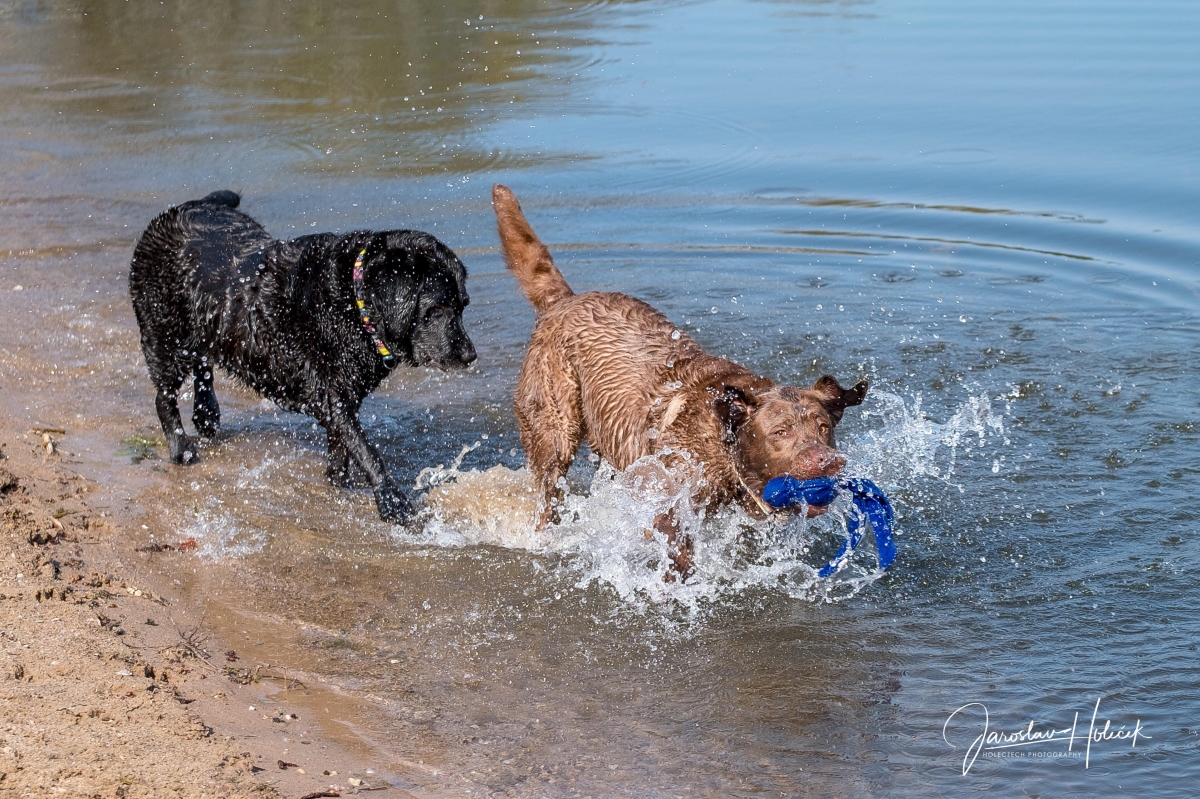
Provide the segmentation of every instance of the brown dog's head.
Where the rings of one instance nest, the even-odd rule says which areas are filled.
[[[763,388],[726,383],[721,386],[713,402],[713,409],[725,426],[727,440],[733,447],[738,470],[747,488],[759,496],[767,480],[786,474],[802,480],[838,474],[845,465],[845,458],[835,449],[834,428],[841,419],[845,408],[862,404],[869,385],[863,380],[850,389],[843,389],[835,378],[826,374],[810,388],[777,385]]]

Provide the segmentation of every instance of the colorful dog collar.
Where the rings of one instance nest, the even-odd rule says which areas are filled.
[[[366,291],[364,281],[363,263],[366,251],[365,246],[358,254],[355,261],[353,271],[353,285],[358,309],[364,326],[370,335],[375,345],[377,351],[384,361],[385,366],[391,367],[394,358],[377,333],[371,321],[366,301]]]

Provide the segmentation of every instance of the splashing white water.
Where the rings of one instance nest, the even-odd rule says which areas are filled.
[[[196,555],[209,561],[221,561],[236,558],[243,558],[257,553],[264,548],[268,537],[262,530],[253,528],[245,529],[235,521],[234,515],[223,507],[224,503],[214,497],[206,503],[207,507],[195,510],[193,520],[180,528],[179,533],[183,540],[192,539],[197,543]]]
[[[874,391],[873,396],[876,408],[864,412],[864,418],[876,417],[881,420],[878,427],[852,441],[845,449],[848,459],[847,473],[869,477],[887,490],[925,478],[949,484],[961,490],[962,486],[954,482],[960,451],[970,453],[986,445],[991,437],[1004,435],[1003,416],[993,410],[991,398],[985,393],[967,398],[945,423],[937,423],[927,417],[922,407],[922,398],[919,394],[910,401],[886,391]]]
[[[828,514],[809,520],[798,514],[785,520],[755,521],[739,508],[728,508],[705,519],[692,510],[689,500],[696,479],[667,469],[657,457],[648,457],[619,473],[603,462],[585,490],[568,491],[559,509],[561,521],[537,531],[538,493],[528,470],[495,466],[484,471],[460,471],[463,456],[475,447],[466,447],[451,466],[423,470],[419,483],[432,486],[427,496],[423,543],[453,547],[488,544],[561,556],[577,576],[577,588],[599,583],[634,607],[666,607],[695,613],[728,596],[766,591],[817,601],[837,601],[854,595],[879,576],[874,548],[864,541],[850,564],[833,579],[817,579],[815,570],[824,564],[824,551],[844,537],[847,500],[839,499]],[[967,397],[944,424],[927,418],[919,395],[911,399],[877,391],[876,426],[845,444],[849,474],[871,477],[887,491],[931,483],[958,487],[956,468],[963,453],[973,453],[1004,432],[1003,416],[995,411],[987,393]],[[684,532],[694,540],[694,575],[684,583],[663,581],[671,577],[667,538],[653,529],[655,516],[672,508]],[[406,543],[416,540],[409,534],[397,533]]]

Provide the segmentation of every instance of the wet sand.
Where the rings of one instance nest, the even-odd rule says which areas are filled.
[[[202,614],[151,577],[153,559],[190,558],[188,541],[137,548],[124,518],[96,510],[89,501],[97,486],[73,471],[69,431],[33,429],[8,416],[0,424],[0,677],[0,792],[6,796],[167,797],[285,797],[345,795],[388,785],[325,707],[338,697],[326,686],[307,686],[303,677],[235,650],[213,635]],[[395,789],[386,795],[412,795]]]

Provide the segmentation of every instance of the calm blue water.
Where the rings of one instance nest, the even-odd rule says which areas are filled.
[[[261,658],[339,686],[355,703],[342,717],[397,786],[421,796],[1191,796],[1200,773],[1196,486],[1200,463],[1200,57],[1200,7],[1188,2],[995,4],[714,0],[710,2],[254,4],[0,4],[0,203],[0,404],[29,422],[71,420],[86,470],[160,539],[198,538],[196,562],[155,565],[208,607],[214,630],[262,641]],[[638,508],[581,458],[572,480],[579,519],[543,540],[523,526],[506,484],[480,516],[449,511],[523,464],[510,402],[532,316],[501,265],[488,201],[492,182],[510,184],[575,289],[623,290],[654,303],[707,347],[784,382],[870,378],[872,392],[839,431],[853,469],[885,487],[898,511],[900,558],[886,576],[873,576],[870,546],[841,581],[816,584],[810,571],[837,538],[831,523],[761,530],[723,518],[698,531],[708,557],[695,584],[665,588],[646,568]],[[225,186],[244,192],[243,208],[278,233],[416,226],[439,234],[471,269],[469,325],[481,362],[469,375],[400,374],[366,403],[365,423],[407,483],[478,441],[459,466],[466,473],[502,466],[430,510],[439,517],[402,532],[378,524],[369,497],[323,484],[322,440],[302,417],[276,413],[220,381],[227,434],[191,472],[117,456],[122,437],[157,432],[124,279],[134,236],[163,207]],[[967,756],[985,723],[990,733],[1053,732],[1052,739]]]

